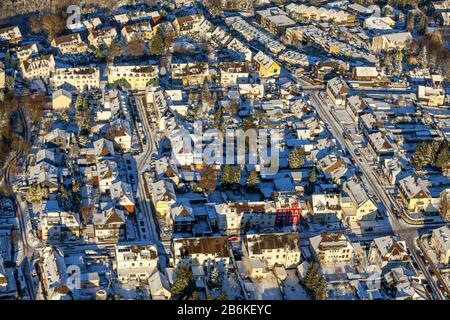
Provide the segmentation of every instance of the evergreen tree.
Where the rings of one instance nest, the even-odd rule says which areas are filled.
[[[183,293],[185,291],[191,286],[192,282],[192,273],[189,268],[183,265],[179,265],[176,271],[176,278],[173,284],[171,289],[171,293],[174,295]]]
[[[257,185],[260,181],[259,175],[255,169],[254,169],[252,170],[251,170],[247,179],[247,181],[246,183],[248,187],[253,187]]]
[[[296,148],[291,151],[288,159],[289,167],[292,169],[297,169],[301,167],[304,163],[305,159],[305,153],[304,149],[300,147],[301,148]]]

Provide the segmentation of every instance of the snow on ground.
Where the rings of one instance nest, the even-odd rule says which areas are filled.
[[[284,291],[286,298],[286,300],[309,300],[310,298],[307,293],[304,287],[299,283],[299,279],[296,274],[296,270],[286,270],[287,276],[286,280],[284,282]]]
[[[255,280],[252,281],[254,287],[255,293],[255,300],[284,300],[279,287],[277,280],[275,276],[269,275],[267,278]]]

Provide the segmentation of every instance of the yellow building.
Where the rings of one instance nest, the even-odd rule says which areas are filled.
[[[399,181],[399,198],[402,203],[406,206],[408,211],[413,212],[420,212],[433,210],[433,207],[431,206],[432,198],[424,182],[416,177],[409,176]]]
[[[69,108],[72,102],[72,97],[71,93],[65,90],[61,89],[56,91],[54,91],[52,97],[52,101],[53,109],[56,110],[64,110]]]
[[[112,84],[120,80],[125,80],[130,86],[132,90],[144,90],[150,82],[157,82],[159,71],[158,66],[154,65],[147,65],[143,66],[108,66],[108,83]]]
[[[153,203],[156,211],[160,216],[164,216],[170,212],[171,206],[175,203],[177,199],[173,185],[169,181],[165,180],[160,180],[153,184],[152,197]]]
[[[265,54],[261,51],[259,51],[254,57],[252,62],[254,69],[258,71],[260,77],[265,78],[274,77],[278,77],[281,71],[281,66],[277,63],[271,58]]]

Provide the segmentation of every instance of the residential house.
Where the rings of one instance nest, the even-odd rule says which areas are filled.
[[[394,236],[385,236],[376,238],[371,243],[368,255],[368,260],[370,264],[376,265],[382,268],[386,266],[389,262],[395,261],[400,262],[409,261],[409,256],[407,250],[406,242],[397,240]]]
[[[341,205],[340,194],[327,193],[329,194],[313,194],[310,199],[308,203],[309,207],[309,214],[310,212],[312,222],[316,224],[321,224],[339,222],[342,215],[342,210]]]
[[[0,28],[0,42],[7,42],[12,45],[15,45],[19,43],[22,39],[22,35],[20,30],[18,26],[12,26],[8,27]]]
[[[351,263],[357,255],[356,251],[354,247],[345,234],[341,233],[328,233],[326,232],[319,235],[310,238],[310,245],[312,249],[314,255],[319,263],[329,263],[344,262]]]
[[[91,89],[100,88],[100,72],[99,68],[89,67],[75,67],[71,68],[56,68],[56,69],[51,78],[51,84],[54,89],[59,89],[62,85],[67,84],[74,87],[78,90],[81,91],[86,88]]]
[[[411,212],[430,211],[434,210],[431,206],[432,198],[428,190],[426,181],[423,180],[415,176],[410,175],[399,181],[398,190],[399,198],[407,208],[407,210]]]
[[[394,156],[394,144],[391,140],[389,135],[385,135],[381,132],[376,132],[368,135],[368,145],[369,149],[378,161],[382,160],[386,158]]]
[[[178,16],[172,23],[175,30],[178,35],[193,35],[199,32],[200,28],[199,27],[205,19],[205,18],[202,13],[199,13],[190,15],[182,16]]]
[[[417,91],[417,96],[418,102],[426,106],[431,107],[438,107],[443,105],[444,103],[445,97],[445,93],[443,88],[441,87],[432,87],[419,85]]]
[[[286,29],[295,25],[296,23],[291,19],[287,15],[287,13],[277,7],[272,7],[262,10],[256,12],[256,19],[258,23],[272,33],[276,35],[282,35]]]
[[[115,243],[120,240],[125,238],[126,224],[126,218],[123,211],[111,206],[108,202],[107,204],[102,204],[98,211],[94,213],[92,219],[92,223],[87,225],[87,236],[95,241],[101,242]]]
[[[103,45],[109,47],[117,37],[117,32],[115,28],[113,27],[106,27],[108,28],[96,29],[91,31],[88,36],[88,40],[91,46],[98,48],[102,46]]]
[[[37,44],[35,43],[32,44],[20,47],[16,49],[16,55],[19,62],[23,62],[29,59],[29,58],[37,56],[39,54],[39,50]]]
[[[270,269],[277,266],[282,266],[285,268],[295,268],[300,262],[300,256],[301,254],[299,242],[299,233],[269,233],[267,234],[253,234],[245,236],[243,246],[243,255],[248,259],[257,258],[265,262]]]
[[[445,221],[450,221],[450,189],[444,189],[440,194],[440,210],[439,210],[442,217]]]
[[[193,61],[187,60],[181,61],[180,59],[172,60],[171,67],[171,76],[172,80],[181,80],[183,87],[190,87],[201,86],[204,84],[205,80],[209,78],[209,66],[207,61]]]
[[[81,224],[79,215],[75,212],[66,212],[59,207],[56,201],[52,200],[53,201],[44,201],[43,206],[44,210],[41,212],[39,225],[40,229],[40,238],[44,241],[62,241],[70,239],[78,239],[80,236],[80,232]]]
[[[220,62],[218,66],[220,74],[220,83],[222,87],[235,86],[241,83],[244,83],[248,81],[249,74],[247,64],[246,62]]]
[[[193,210],[188,200],[183,199],[178,201],[177,203],[173,204],[170,210],[171,215],[171,219],[169,225],[171,226],[174,233],[184,233],[191,234],[194,226],[195,218],[193,214]]]
[[[68,277],[67,268],[65,263],[63,254],[59,248],[53,246],[43,248],[40,252],[38,262],[39,275],[42,286],[43,295],[48,300],[72,300],[71,292],[68,285]]]
[[[349,88],[347,84],[342,78],[336,77],[327,82],[326,89],[327,94],[337,107],[344,107],[346,100],[346,96],[347,96],[349,92]]]
[[[132,141],[132,134],[129,121],[124,119],[116,119],[110,123],[109,130],[108,128],[108,133],[111,138],[119,147],[122,151],[126,153],[131,151]]]
[[[53,110],[66,110],[71,106],[72,102],[72,94],[64,89],[60,89],[55,91],[52,94],[52,102]]]
[[[160,180],[152,184],[152,200],[156,211],[160,216],[164,216],[170,212],[172,206],[177,200],[176,194],[173,186],[171,182],[167,180]]]
[[[343,190],[347,193],[348,197],[341,197],[342,219],[348,222],[363,221],[375,220],[377,213],[378,209],[376,205],[373,200],[369,198],[365,190],[360,182],[356,182],[353,178],[344,183]]]
[[[111,199],[115,201],[118,206],[123,209],[129,214],[134,213],[135,209],[135,205],[132,193],[131,186],[127,183],[123,181],[117,181],[112,183],[111,187],[109,190]]]
[[[268,201],[264,202],[260,201],[258,202],[241,202],[216,204],[215,208],[218,218],[217,225],[218,229],[230,236],[238,236],[242,233],[245,233],[249,230],[264,230],[262,229],[272,230],[275,226],[277,216],[277,212],[274,203]]]
[[[375,52],[385,51],[400,50],[405,48],[413,39],[413,38],[410,32],[403,32],[401,33],[394,33],[379,35],[372,38],[372,45],[371,49]]]
[[[71,54],[81,54],[85,53],[88,49],[87,44],[83,42],[79,33],[70,34],[61,36],[54,38],[51,42],[51,46],[58,49],[62,55]]]
[[[437,254],[439,262],[447,266],[449,264],[450,254],[450,228],[447,226],[443,226],[432,231],[431,244],[432,248],[434,249]]]
[[[153,30],[150,22],[146,21],[126,25],[121,29],[121,33],[123,40],[124,38],[126,42],[128,42],[136,40],[142,40],[145,42],[147,42],[151,40],[154,34],[154,30]]]
[[[172,295],[170,288],[168,277],[163,273],[157,270],[149,277],[148,281],[150,289],[150,293],[152,298],[152,300],[167,300],[171,299]]]
[[[120,80],[125,80],[132,90],[145,90],[150,82],[157,82],[159,71],[157,65],[143,65],[139,66],[129,65],[115,65],[117,66],[110,65],[107,72],[108,74],[108,83],[112,84]]]
[[[253,57],[252,64],[254,69],[258,72],[260,77],[263,78],[277,77],[280,75],[281,69],[280,65],[267,55],[261,51],[260,51]]]
[[[49,79],[52,72],[55,71],[55,61],[53,55],[49,54],[51,55],[46,55],[27,59],[20,64],[23,78],[27,80],[33,80],[41,78],[45,80]]]
[[[122,283],[137,281],[140,282],[146,282],[157,269],[158,263],[158,254],[156,246],[154,245],[135,243],[120,243],[115,246],[115,259],[117,274],[117,279]]]
[[[228,247],[228,242],[227,237],[220,237],[185,238],[172,238],[172,253],[174,266],[176,266],[180,263],[193,266],[198,265],[204,266],[213,265],[227,267],[230,261],[230,253]]]

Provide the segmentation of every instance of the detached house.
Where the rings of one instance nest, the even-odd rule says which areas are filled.
[[[257,258],[266,263],[269,268],[272,268],[278,266],[282,266],[286,268],[295,268],[300,262],[300,253],[299,237],[298,233],[270,233],[268,234],[264,234],[246,235],[244,239],[243,250],[243,255],[250,259]]]
[[[398,190],[399,198],[404,204],[410,212],[416,212],[433,210],[433,208],[430,208],[432,200],[431,196],[426,185],[426,181],[420,179],[414,176],[409,176],[399,181]]]
[[[198,33],[200,29],[199,27],[205,19],[205,17],[200,13],[191,15],[184,16],[180,16],[175,19],[172,23],[175,30],[178,35],[190,35]]]
[[[447,266],[449,264],[450,256],[450,229],[448,226],[444,226],[433,230],[432,235],[431,241],[431,245],[437,254],[439,262]]]
[[[153,273],[153,272],[157,270],[158,260],[158,254],[156,246],[152,245],[147,245],[136,243],[125,243],[116,245],[115,251],[116,267],[118,280],[122,283],[132,282],[133,281],[144,282],[148,280]]]
[[[410,32],[405,32],[401,33],[395,33],[387,34],[376,36],[372,38],[372,45],[371,49],[375,52],[386,51],[397,50],[405,48],[407,44],[409,44],[413,39],[413,38]]]
[[[42,78],[46,80],[50,78],[51,73],[55,70],[55,61],[53,55],[49,54],[51,55],[46,55],[27,59],[20,64],[23,78],[27,80],[33,80]]]
[[[111,206],[111,204],[101,204],[100,210],[93,215],[92,220],[92,224],[87,224],[87,235],[95,241],[104,242],[115,243],[124,238],[126,225],[126,219],[123,211]]]
[[[204,266],[211,265],[224,266],[228,266],[230,257],[230,253],[228,249],[228,242],[227,237],[204,237],[200,238],[172,238],[172,251],[175,267],[180,263],[187,265],[198,266],[196,265]]]
[[[17,48],[16,52],[17,60],[18,58],[19,62],[23,62],[27,60],[31,57],[34,57],[38,55],[39,54],[39,50],[37,44],[35,43],[28,45]]]
[[[157,212],[160,216],[164,216],[170,211],[171,207],[177,200],[176,194],[173,186],[171,182],[167,180],[159,180],[153,184],[152,191],[152,197],[153,203]]]
[[[277,63],[271,58],[261,51],[260,51],[253,57],[252,64],[254,69],[258,72],[260,77],[263,78],[278,77],[280,74],[281,70],[281,66]]]
[[[12,45],[18,44],[22,39],[22,35],[20,30],[18,26],[12,26],[10,27],[5,27],[0,29],[0,42],[7,42]]]
[[[347,96],[349,92],[349,88],[346,82],[342,79],[338,77],[335,77],[327,82],[326,89],[326,91],[331,100],[334,102],[337,107],[344,107],[346,99],[346,95]]]
[[[145,90],[150,82],[157,82],[159,70],[157,65],[126,66],[124,65],[120,66],[116,66],[110,65],[107,72],[108,74],[108,83],[112,84],[120,80],[125,80],[130,86],[131,90]]]
[[[378,209],[374,201],[369,198],[361,183],[357,182],[353,179],[352,179],[344,183],[343,188],[348,195],[348,197],[341,197],[342,218],[348,222],[355,221],[359,221],[363,220],[366,221],[370,220],[372,221],[376,219],[377,211]]]
[[[113,27],[107,27],[109,28],[97,29],[93,30],[89,33],[88,38],[90,45],[96,48],[98,48],[103,45],[107,46],[109,47],[115,39],[117,36],[117,32],[115,28]]]
[[[60,53],[64,55],[69,54],[81,54],[87,52],[88,46],[83,42],[79,33],[75,33],[73,34],[69,34],[54,38],[51,43],[51,46],[58,49]]]
[[[108,132],[109,135],[113,140],[120,148],[125,153],[131,151],[132,135],[130,124],[127,120],[121,119],[117,119],[110,123],[110,126]]]
[[[71,106],[72,102],[72,94],[69,92],[63,89],[59,89],[59,90],[54,91],[52,95],[52,102],[53,110],[65,110],[69,108]]]
[[[218,68],[219,66],[220,78],[220,82],[221,86],[226,87],[231,86],[235,86],[241,83],[244,83],[248,81],[249,74],[247,64],[246,62],[220,62]]]
[[[399,241],[392,236],[387,236],[383,237],[375,238],[372,242],[370,246],[368,257],[369,263],[376,265],[382,268],[392,261],[400,261],[400,262],[409,260],[409,256],[407,251],[407,247],[405,241]]]
[[[312,249],[313,253],[317,260],[321,263],[327,263],[346,262],[351,263],[356,255],[356,251],[352,244],[348,239],[346,235],[342,233],[323,233],[314,237],[310,238],[310,245]]]

